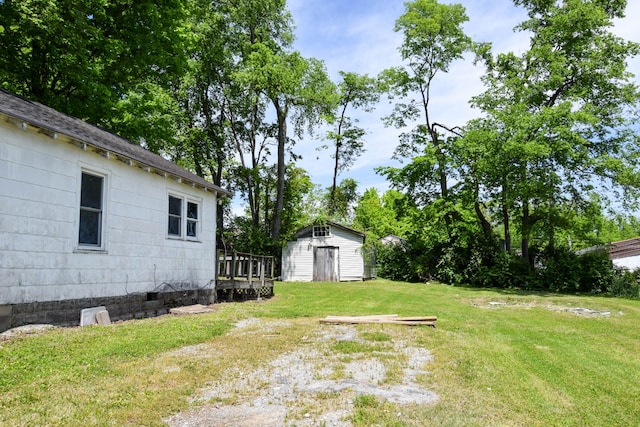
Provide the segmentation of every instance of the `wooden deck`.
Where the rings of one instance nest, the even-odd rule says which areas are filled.
[[[252,299],[268,298],[274,295],[274,257],[235,252],[229,252],[222,250],[217,250],[216,276],[216,290],[218,301],[241,301]]]

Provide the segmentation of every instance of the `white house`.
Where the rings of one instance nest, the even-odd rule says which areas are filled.
[[[608,249],[609,253],[609,257],[616,266],[625,268],[632,271],[640,268],[640,238],[630,239],[611,243]]]
[[[295,235],[295,241],[289,242],[282,250],[282,281],[358,281],[370,278],[365,273],[365,263],[363,259],[362,248],[365,238],[364,234],[333,222],[311,225],[300,229]]]
[[[80,309],[105,305],[113,318],[144,317],[164,313],[169,307],[208,300],[215,293],[216,209],[218,197],[232,196],[229,192],[122,138],[77,119],[4,91],[0,91],[0,330],[29,323],[78,324]]]

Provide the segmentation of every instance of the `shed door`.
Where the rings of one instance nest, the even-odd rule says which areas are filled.
[[[333,282],[337,281],[337,273],[338,247],[314,247],[313,281],[320,281]]]

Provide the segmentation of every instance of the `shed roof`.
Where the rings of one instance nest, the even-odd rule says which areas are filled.
[[[231,192],[220,187],[162,157],[146,149],[112,133],[76,118],[64,114],[56,110],[34,101],[29,100],[4,90],[0,89],[0,113],[5,115],[15,120],[40,129],[49,134],[58,134],[65,135],[78,142],[134,162],[159,172],[168,174],[177,178],[222,195],[232,196]]]

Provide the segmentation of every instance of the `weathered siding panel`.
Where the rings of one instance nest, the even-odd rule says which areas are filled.
[[[293,242],[288,242],[282,251],[282,281],[313,281],[313,248],[330,246],[340,248],[337,252],[338,258],[338,280],[343,281],[363,280],[364,266],[361,251],[363,240],[362,236],[338,227],[331,227],[331,235],[327,237],[313,238],[300,238]]]
[[[310,239],[301,239],[294,242],[288,242],[282,252],[282,281],[301,281],[305,282],[312,281],[313,275],[313,246]]]
[[[78,147],[65,141],[64,135],[55,140],[29,127],[24,131],[6,120],[0,122],[0,304],[14,304],[45,301],[116,296],[142,292],[161,292],[173,289],[196,289],[205,287],[214,278],[215,254],[216,200],[215,195],[127,164]],[[87,251],[77,246],[81,173],[84,169],[105,175],[104,234],[104,251]],[[199,202],[199,242],[167,238],[167,204],[170,191]]]
[[[340,269],[340,280],[343,281],[363,280],[363,261],[361,251],[363,240],[361,236],[349,232],[349,231],[335,227],[331,227],[331,235],[332,244],[340,248],[340,257],[339,261]]]

